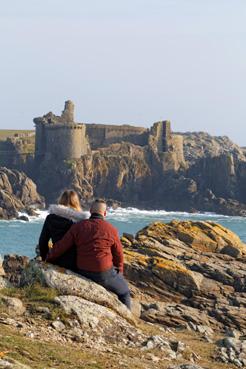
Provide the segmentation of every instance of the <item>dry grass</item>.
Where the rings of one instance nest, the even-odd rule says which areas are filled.
[[[2,129],[4,130],[0,130],[0,141],[3,140],[4,140],[8,137],[12,137],[16,134],[20,134],[29,133],[35,132],[32,130],[8,130]]]
[[[95,369],[103,369],[104,367],[100,360],[95,360],[92,354],[86,351],[84,352],[68,345],[64,346],[53,343],[49,343],[39,342],[26,337],[21,336],[19,333],[8,327],[0,324],[0,351],[7,352],[7,356],[29,366],[34,369],[54,368],[65,369],[82,369],[86,368]]]
[[[121,368],[148,369],[167,369],[171,366],[180,364],[180,362],[169,361],[165,360],[165,351],[155,350],[149,351],[154,355],[160,358],[159,362],[155,363],[147,358],[148,351],[142,351],[138,349],[123,349],[119,347],[108,353],[95,351],[86,347],[81,348],[75,344],[59,344],[55,342],[43,342],[28,338],[22,335],[14,328],[0,324],[0,352],[8,352],[7,356],[12,358],[35,369],[53,368],[66,369],[117,369]],[[206,369],[234,369],[236,366],[215,362],[213,358],[215,351],[215,345],[202,341],[200,336],[192,332],[181,332],[174,335],[170,334],[169,340],[180,340],[188,346],[187,355],[187,360],[183,359],[182,364],[189,362],[188,356],[192,350],[202,358],[195,363]],[[146,334],[161,334],[156,327],[142,323],[142,327]]]

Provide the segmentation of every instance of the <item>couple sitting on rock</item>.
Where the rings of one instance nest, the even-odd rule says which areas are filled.
[[[123,276],[123,249],[116,229],[109,223],[105,221],[106,213],[106,201],[99,199],[95,200],[91,206],[90,213],[90,217],[88,220],[88,213],[82,212],[78,195],[74,190],[68,190],[63,192],[59,200],[59,204],[50,206],[50,212],[45,221],[39,240],[39,249],[42,259],[65,268],[70,269],[83,276],[90,279],[103,286],[117,295],[120,301],[130,309],[130,294],[128,286]],[[54,245],[49,247],[50,239]]]

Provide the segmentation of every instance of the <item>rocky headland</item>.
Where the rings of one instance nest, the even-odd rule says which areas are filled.
[[[57,267],[24,257],[13,255],[5,255],[0,273],[0,368],[38,368],[42,367],[77,368],[127,368],[210,369],[231,369],[246,366],[246,246],[235,234],[219,225],[211,222],[173,221],[167,224],[153,223],[139,231],[136,235],[124,234],[122,238],[125,257],[125,274],[130,286],[133,302],[132,314],[117,300],[115,296],[93,282]]]
[[[246,216],[246,159],[245,150],[234,143],[227,136],[215,137],[203,132],[172,133],[170,121],[155,122],[150,128],[136,127],[128,125],[111,125],[76,123],[74,119],[74,104],[68,100],[60,117],[50,112],[43,116],[34,119],[36,129],[35,134],[13,137],[0,142],[1,159],[0,164],[14,170],[23,171],[35,182],[38,191],[45,199],[47,205],[56,200],[60,192],[65,188],[73,188],[78,191],[84,204],[88,204],[96,197],[103,197],[124,207],[129,206],[148,209],[162,209],[174,211],[203,212],[213,212],[228,215]],[[14,212],[8,211],[7,215],[2,210],[0,217],[12,217]]]

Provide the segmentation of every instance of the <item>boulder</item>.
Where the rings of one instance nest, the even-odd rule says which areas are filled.
[[[80,323],[81,327],[84,331],[94,331],[94,337],[107,334],[108,336],[113,335],[116,339],[117,333],[119,340],[122,330],[128,331],[132,330],[132,326],[123,318],[114,311],[108,308],[97,303],[92,302],[77,296],[67,295],[65,296],[60,296],[56,298],[56,302],[59,303],[66,313],[75,315]],[[118,328],[118,333],[114,331],[116,325]]]
[[[22,364],[19,362],[13,359],[6,356],[2,359],[0,359],[0,369],[32,369],[31,367],[26,365]]]
[[[44,199],[38,194],[35,183],[28,177],[22,172],[15,170],[11,170],[6,168],[0,167],[0,219],[5,219],[18,218],[18,212],[30,212],[32,207],[39,208],[44,208]]]
[[[232,247],[238,250],[239,255],[246,254],[246,246],[235,233],[218,224],[213,222],[197,221],[177,221],[175,220],[167,224],[156,222],[146,227],[137,233],[136,238],[136,243],[144,243],[146,239],[158,241],[162,244],[168,246],[171,240],[176,240],[181,241],[177,244],[180,248],[187,247],[198,251],[207,252],[221,252],[222,249],[226,254],[226,247]]]
[[[11,297],[1,296],[0,294],[0,305],[2,305],[4,310],[5,311],[9,314],[7,315],[14,317],[23,315],[25,313],[26,309],[21,300],[17,298]]]
[[[163,325],[164,327],[189,329],[196,331],[201,331],[202,327],[207,327],[207,330],[209,330],[210,320],[205,312],[202,312],[197,309],[187,306],[180,304],[159,302],[155,304],[148,304],[144,305],[144,310],[141,315],[141,318],[149,322],[153,323],[157,323]]]
[[[191,296],[193,292],[199,290],[202,280],[202,274],[194,273],[177,261],[168,260],[160,257],[151,257],[129,250],[125,250],[125,273],[128,278],[136,280],[143,281],[147,284],[159,285],[159,287],[168,285],[187,296]]]
[[[199,331],[199,326],[206,326],[222,331],[226,327],[244,332],[246,328],[246,301],[245,297],[246,265],[245,261],[246,251],[246,246],[234,233],[218,224],[211,222],[172,221],[168,224],[157,222],[151,224],[138,232],[135,237],[131,238],[122,237],[121,241],[124,246],[125,262],[125,273],[128,279],[139,289],[150,296],[154,304],[160,299],[165,305],[158,309],[145,309],[142,313],[143,318],[153,323],[155,322],[172,327],[186,327]],[[195,309],[189,312],[189,308]],[[190,320],[189,316],[195,318]]]
[[[35,261],[32,261],[22,274],[22,284],[33,284],[31,283],[39,282],[44,285],[55,289],[62,295],[74,296],[108,308],[115,312],[120,316],[135,325],[135,319],[129,310],[118,299],[116,295],[108,291],[100,285],[84,277],[78,275],[70,271],[53,265]]]
[[[5,278],[0,275],[0,290],[3,289],[12,287],[11,283]]]
[[[3,264],[2,264],[5,274],[5,275],[9,282],[16,286],[19,286],[21,282],[22,274],[23,270],[28,266],[29,262],[29,258],[26,256],[22,256],[13,254],[9,254],[4,256]]]

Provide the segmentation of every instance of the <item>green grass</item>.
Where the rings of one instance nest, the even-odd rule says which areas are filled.
[[[56,303],[55,299],[58,295],[56,290],[50,288],[44,287],[38,284],[34,284],[36,285],[32,285],[22,288],[7,288],[1,290],[1,295],[19,298],[27,307],[30,312],[37,315],[37,307],[48,307],[51,313],[45,317],[49,320],[54,320],[58,318],[65,323],[70,316]],[[0,304],[0,311],[4,312],[4,307]]]
[[[56,290],[46,287],[44,287],[38,284],[33,284],[35,285],[31,285],[21,288],[6,288],[1,290],[1,294],[11,297],[15,297],[31,302],[36,302],[53,303],[54,299],[57,295],[57,294]]]
[[[0,140],[4,140],[8,137],[12,137],[16,134],[21,134],[35,132],[32,130],[9,130],[1,129],[0,132]]]
[[[67,344],[66,346],[54,343],[41,342],[28,338],[24,337],[16,331],[7,326],[0,324],[0,352],[7,352],[7,356],[29,366],[34,369],[54,368],[65,369],[101,369],[106,368],[102,362],[101,358],[95,358],[92,353],[89,353],[88,350],[83,351],[80,349]]]

